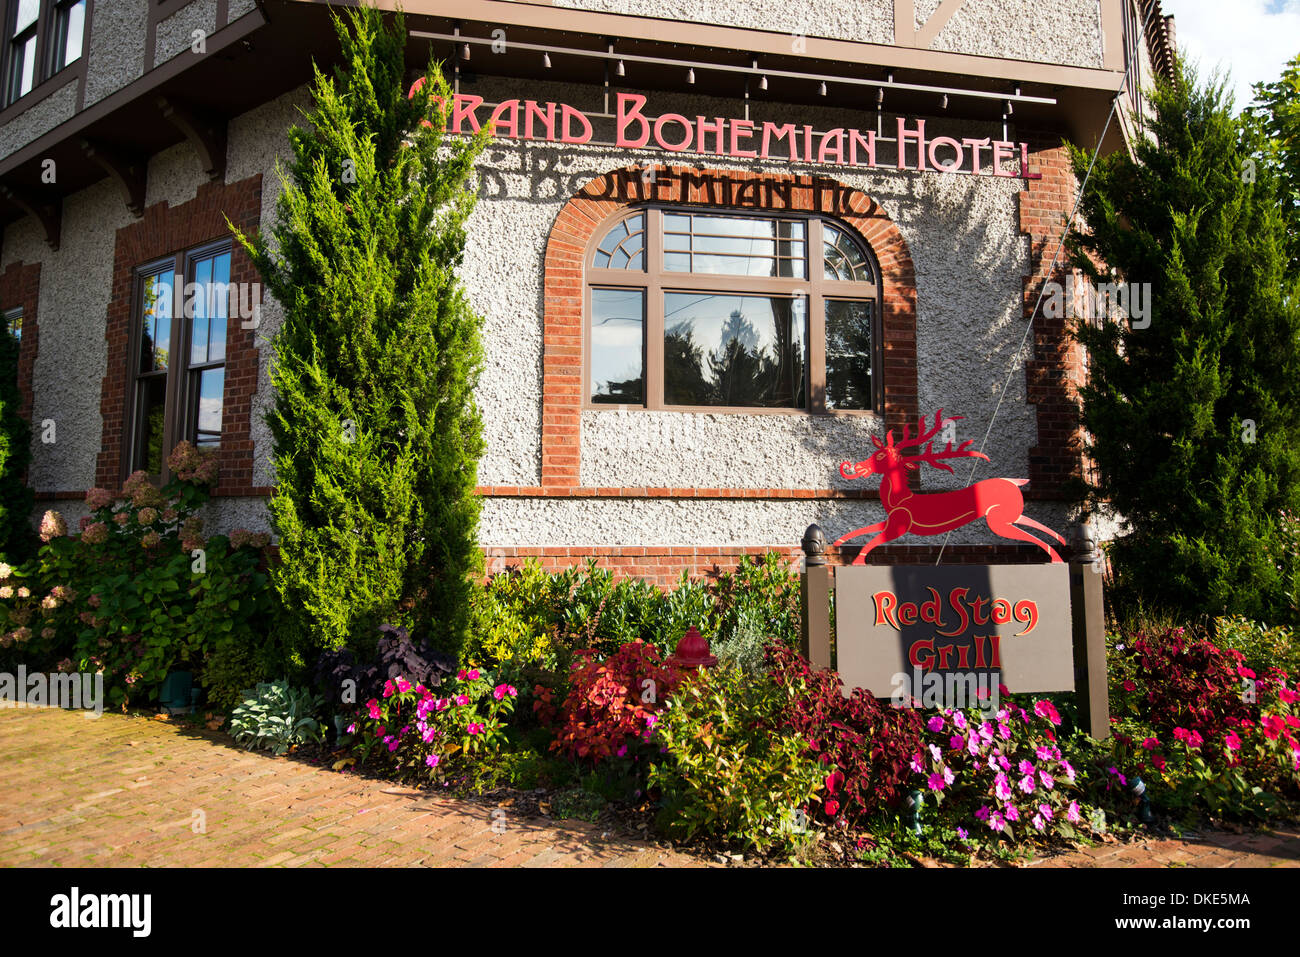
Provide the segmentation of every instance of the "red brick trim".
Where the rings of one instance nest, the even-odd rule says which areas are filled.
[[[1083,378],[1083,350],[1068,338],[1065,318],[1047,318],[1041,309],[1034,311],[1045,281],[1063,282],[1067,272],[1065,251],[1060,254],[1054,274],[1048,272],[1077,194],[1078,185],[1067,152],[1057,136],[1025,135],[1030,147],[1030,174],[1040,173],[1043,178],[1026,180],[1019,198],[1020,230],[1031,238],[1031,275],[1024,278],[1023,316],[1026,321],[1033,319],[1033,357],[1026,362],[1027,400],[1036,410],[1038,444],[1028,451],[1030,483],[1026,498],[1061,498],[1063,481],[1082,475],[1082,456],[1077,389]]]
[[[742,209],[787,210],[831,214],[855,230],[874,251],[882,272],[883,368],[886,428],[900,429],[918,418],[915,275],[908,246],[899,229],[869,196],[828,178],[808,175],[790,176],[752,172],[659,165],[652,180],[637,166],[608,172],[586,184],[559,212],[548,240],[545,258],[542,447],[541,488],[560,496],[580,487],[580,425],[582,402],[583,291],[586,247],[598,227],[612,216],[640,202],[681,203]]]
[[[195,199],[173,208],[165,201],[146,208],[143,218],[116,231],[112,294],[107,317],[108,363],[101,391],[103,438],[96,471],[96,485],[111,489],[119,488],[123,477],[123,439],[129,413],[128,378],[128,350],[133,312],[134,269],[147,262],[215,240],[230,237],[226,217],[251,237],[258,229],[261,211],[261,173],[232,184],[210,182],[199,186]],[[220,458],[221,474],[214,495],[253,494],[253,444],[250,431],[252,403],[257,387],[259,353],[255,343],[256,330],[242,328],[240,321],[232,319],[227,325],[223,437]],[[244,250],[236,243],[232,247],[231,284],[260,281]]]
[[[38,306],[41,265],[37,263],[26,264],[13,263],[0,274],[0,310],[5,311],[19,307],[23,310],[21,342],[18,365],[18,383],[22,399],[21,414],[30,421],[34,398],[33,385],[34,365],[39,346]]]
[[[776,552],[797,566],[803,557],[799,546],[773,545],[745,547],[688,546],[624,546],[484,547],[486,570],[492,575],[533,559],[546,571],[556,571],[583,564],[587,559],[595,559],[599,567],[610,569],[615,578],[639,577],[663,587],[675,585],[684,570],[692,578],[716,577],[719,572],[733,570],[742,557]],[[944,564],[1029,564],[1041,562],[1043,551],[1035,546],[1007,544],[1003,545],[950,545],[943,552]],[[909,546],[889,545],[873,550],[869,557],[869,564],[913,565],[933,564],[938,555],[940,545]],[[828,548],[828,563],[837,566],[849,564],[857,556],[858,548]]]

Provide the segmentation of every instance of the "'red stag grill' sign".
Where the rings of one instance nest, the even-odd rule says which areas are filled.
[[[1034,565],[848,566],[836,570],[838,669],[847,688],[864,687],[880,698],[895,696],[902,680],[913,697],[922,698],[928,683],[947,682],[949,676],[972,676],[978,687],[995,691],[1001,683],[1013,692],[1073,691],[1074,682],[1068,566],[1058,563]]]
[[[951,693],[961,678],[968,693],[995,699],[1001,684],[1013,692],[1067,691],[1075,689],[1069,568],[1051,543],[1066,544],[1056,531],[1024,514],[1023,479],[990,478],[961,489],[926,493],[912,489],[907,474],[925,464],[951,473],[950,460],[987,457],[966,443],[935,450],[934,439],[959,417],[944,418],[940,409],[929,426],[923,416],[914,433],[906,426],[899,441],[890,430],[884,442],[872,435],[875,452],[865,460],[841,465],[840,472],[847,480],[878,475],[886,520],[842,534],[834,544],[872,534],[850,565],[836,572],[838,668],[847,690],[857,687],[903,702],[919,699],[959,706]],[[866,557],[875,547],[907,535],[935,536],[981,520],[998,536],[1031,544],[1044,551],[1048,564],[1023,565],[865,566]]]

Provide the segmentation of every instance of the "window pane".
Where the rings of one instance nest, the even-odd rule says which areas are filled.
[[[40,0],[18,0],[17,11],[13,36],[17,36],[35,21],[39,13]]]
[[[871,410],[873,402],[872,357],[873,303],[868,301],[826,300],[826,404],[828,409],[845,410]]]
[[[192,411],[195,430],[192,438],[196,446],[203,448],[214,448],[219,446],[221,437],[224,381],[224,368],[218,367],[203,370],[193,374],[194,382],[194,404]]]
[[[824,224],[824,278],[832,280],[869,282],[873,281],[872,269],[863,251],[846,233],[828,224]]]
[[[208,361],[208,323],[212,277],[212,259],[202,259],[194,264],[193,286],[186,290],[186,310],[191,318],[191,343],[190,364],[201,364]]]
[[[629,269],[641,269],[642,258],[641,254],[644,248],[644,214],[636,214],[616,224],[603,238],[593,256],[592,265],[598,268]]]
[[[24,40],[15,41],[11,47],[11,56],[9,80],[9,99],[11,103],[32,90],[34,82],[36,37],[34,33]]]
[[[805,277],[805,225],[802,221],[698,214],[665,215],[665,226],[675,231],[666,233],[664,238],[665,268],[669,271],[730,275],[799,278]]]
[[[591,373],[591,399],[593,403],[644,404],[644,291],[639,289],[598,289],[592,289],[590,369]]]
[[[665,292],[665,403],[672,405],[796,408],[805,407],[806,323],[807,306],[804,298],[717,295]]]
[[[140,365],[139,372],[162,370],[168,368],[170,340],[172,292],[168,273],[162,272],[145,277],[143,284],[143,302]]]
[[[132,471],[142,469],[152,475],[161,475],[163,459],[163,442],[166,388],[166,376],[152,376],[137,381],[137,432]]]
[[[65,66],[79,59],[82,53],[84,26],[85,4],[84,0],[81,0],[61,13],[61,30],[63,34],[62,57],[59,67]]]
[[[210,291],[208,312],[209,318],[208,361],[224,361],[225,355],[227,321],[230,296],[230,253],[226,252],[214,257],[212,261],[213,268],[212,287]]]
[[[4,328],[20,342],[22,334],[22,322],[23,312],[22,308],[17,308],[6,311],[3,315],[2,320],[4,324]]]

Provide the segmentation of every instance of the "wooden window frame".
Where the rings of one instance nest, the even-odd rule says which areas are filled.
[[[233,268],[233,242],[229,239],[217,239],[141,264],[133,269],[132,286],[131,325],[127,362],[127,417],[123,444],[122,478],[129,476],[140,461],[141,421],[140,417],[139,382],[144,376],[138,371],[143,330],[144,284],[147,277],[169,269],[172,283],[172,311],[168,366],[166,372],[162,459],[160,474],[150,474],[150,480],[164,485],[171,478],[166,459],[181,440],[195,441],[191,434],[197,427],[197,421],[190,421],[189,380],[194,371],[227,366],[229,362],[229,340],[232,320],[228,310],[226,331],[227,346],[221,362],[191,363],[192,318],[184,316],[185,288],[193,279],[194,264],[200,260],[225,253],[231,255]],[[223,436],[226,431],[226,383],[223,382]]]
[[[869,244],[849,224],[824,214],[778,209],[722,208],[689,204],[648,203],[625,207],[599,224],[584,249],[582,408],[589,411],[627,411],[631,410],[749,414],[880,416],[884,408],[882,306],[881,269]],[[664,402],[664,292],[793,297],[802,294],[808,303],[804,408],[673,405]],[[807,276],[803,278],[767,277],[673,271],[664,269],[663,216],[665,212],[775,219],[797,219],[805,222]],[[645,403],[638,404],[592,402],[591,360],[592,290],[596,288],[644,290],[643,365]],[[872,407],[858,410],[827,409],[825,399],[826,353],[825,300],[871,301],[872,311]],[[600,268],[592,265],[596,249],[616,223],[636,215],[645,216],[642,270]],[[876,281],[869,283],[827,279],[823,277],[824,229],[827,221],[846,234],[866,255]]]
[[[52,67],[54,60],[51,48],[54,15],[57,11],[54,0],[40,0],[40,8],[36,22],[37,40],[35,55],[36,69],[33,87],[30,91],[13,100],[9,100],[9,81],[12,58],[12,25],[16,16],[18,0],[0,0],[0,22],[4,28],[3,46],[0,50],[0,75],[4,81],[3,93],[0,97],[0,126],[73,81],[79,83],[76,108],[81,109],[84,96],[84,78],[89,57],[94,13],[94,0],[86,0],[83,28],[82,52],[78,59],[56,71]]]
[[[87,0],[83,20],[81,46],[81,52],[76,60],[57,66],[60,52],[54,41],[57,36],[56,22],[61,10],[75,5],[79,0],[49,0],[48,12],[46,18],[48,22],[46,36],[47,49],[43,66],[46,78],[52,78],[88,55],[89,0]]]

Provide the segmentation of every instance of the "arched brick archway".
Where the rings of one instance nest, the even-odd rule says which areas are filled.
[[[542,447],[541,490],[552,493],[580,485],[580,443],[583,378],[583,317],[585,252],[597,227],[616,213],[642,202],[677,203],[743,210],[814,212],[836,217],[855,230],[874,252],[880,267],[885,425],[898,430],[918,417],[915,276],[910,251],[898,227],[867,194],[827,178],[659,165],[652,168],[627,167],[611,171],[587,183],[559,212],[549,237],[545,256]]]

